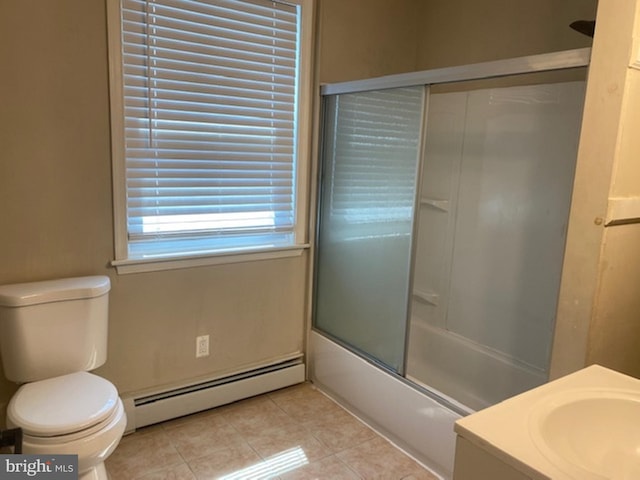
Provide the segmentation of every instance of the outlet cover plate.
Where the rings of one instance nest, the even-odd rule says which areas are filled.
[[[204,335],[196,337],[196,358],[199,358],[209,356],[209,335]]]

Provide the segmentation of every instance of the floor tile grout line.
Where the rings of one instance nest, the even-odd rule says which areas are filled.
[[[253,399],[258,400],[261,396],[267,403],[258,402],[258,405],[270,405],[267,410],[274,408],[273,412],[278,412],[276,416],[281,415],[285,422],[300,429],[303,434],[318,443],[324,450],[323,455],[315,458],[310,464],[321,462],[331,458],[357,478],[362,479],[362,475],[339,454],[360,447],[366,443],[379,439],[390,445],[398,453],[410,459],[431,474],[430,470],[380,432],[328,394],[310,382],[305,382],[295,386],[283,389],[236,402],[238,407],[239,418],[243,418],[242,403]],[[335,418],[337,410],[354,419],[370,433],[366,439],[356,439],[346,447],[337,449],[333,444],[323,442],[319,427],[315,427],[303,418],[309,413],[304,407],[304,402],[315,403],[316,396],[330,401],[338,410],[326,409],[319,409],[318,414],[328,419]],[[144,471],[141,475],[134,477],[138,479],[150,474],[166,470],[167,472],[185,465],[193,477],[197,479],[196,471],[192,465],[206,457],[206,455],[187,461],[183,454],[178,448],[179,443],[172,437],[168,424],[170,420],[160,424],[158,431],[164,437],[179,460],[176,463]],[[194,414],[212,412],[211,416],[219,416],[221,423],[230,427],[237,437],[262,463],[273,455],[261,454],[257,446],[254,446],[250,440],[252,436],[246,432],[242,433],[223,409],[234,404],[230,404]],[[296,409],[296,402],[301,402],[302,411]],[[314,405],[310,409],[313,415]],[[185,424],[194,420],[185,420]],[[226,439],[224,445],[230,445]],[[202,420],[210,415],[205,414]],[[174,427],[181,427],[180,423]],[[279,476],[271,478],[276,480]],[[271,413],[267,412],[267,418]]]
[[[308,427],[294,417],[282,407],[283,406],[270,395],[274,392],[270,392],[266,394],[268,398],[278,409],[281,412],[295,425],[301,428],[309,435],[319,442],[319,444],[326,448],[319,438],[318,439]],[[266,457],[260,454],[253,446],[250,441],[245,438],[245,440],[254,451],[261,458],[265,461],[271,457]],[[334,454],[327,449],[327,454],[321,458],[314,460],[317,461],[326,458]],[[283,388],[277,391],[282,393]]]
[[[330,457],[333,457],[359,478],[362,478],[356,471],[340,458],[337,454],[355,447],[365,442],[375,438],[375,432],[372,431],[372,437],[362,442],[349,446],[350,447],[335,451],[330,446],[325,444],[317,435],[314,431],[302,422],[294,417],[287,411],[281,405],[271,394],[267,394],[268,399],[294,424],[302,428],[321,445],[327,452],[327,454],[313,461],[317,462]],[[267,461],[267,458],[260,454],[253,446],[250,441],[241,434],[244,440],[263,461]],[[342,406],[329,397],[323,396],[323,397],[327,398],[342,411],[351,414]],[[323,393],[314,387],[311,387],[315,393],[323,394]],[[368,428],[366,424],[356,417],[354,416],[358,421]]]
[[[349,415],[371,432],[371,436],[368,438],[342,449],[336,451],[330,446],[325,444],[315,431],[302,422],[298,421],[294,418],[279,405],[278,406],[298,424],[303,428],[331,453],[322,458],[333,456],[358,476],[361,476],[356,472],[345,462],[337,455],[340,453],[355,448],[380,436],[379,433],[364,421],[337,401],[310,382],[305,382],[299,385],[307,384],[311,390],[329,401],[343,412]],[[402,454],[405,451],[400,450]],[[397,446],[393,445],[396,448],[397,450]],[[293,398],[294,394],[291,395]],[[277,400],[275,403],[278,404]]]
[[[340,402],[329,394],[318,387],[314,386],[315,390],[320,393],[333,402],[368,428],[375,434],[375,436],[383,439],[402,454],[412,460],[423,469],[430,473],[436,480],[440,478],[437,474],[417,459],[410,453],[406,451],[398,445],[384,433],[367,422],[349,409],[340,404]],[[313,385],[312,381],[310,385]]]
[[[350,465],[337,455],[335,455],[336,459],[358,478],[364,480],[364,477],[356,470]]]

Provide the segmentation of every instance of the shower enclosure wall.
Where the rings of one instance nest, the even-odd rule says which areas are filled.
[[[408,448],[446,478],[451,473],[453,431],[429,443],[430,430],[446,429],[459,415],[488,406],[547,381],[549,361],[584,97],[588,49],[325,86],[323,90],[324,106],[314,293],[314,330],[311,341],[313,379],[372,419],[392,436],[402,443],[423,442]],[[406,393],[408,386],[416,407],[408,407],[391,417],[360,393],[386,397],[395,385]],[[379,391],[336,363],[340,356],[358,362],[357,373],[370,364],[389,378],[374,383],[395,381]],[[430,418],[421,432],[419,418],[407,426],[415,432],[397,433],[398,413],[411,416],[411,411]],[[403,403],[395,394],[388,398],[399,406]]]

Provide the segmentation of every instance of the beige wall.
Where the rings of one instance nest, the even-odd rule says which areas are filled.
[[[544,0],[530,1],[494,0],[473,1],[469,0],[319,0],[319,33],[321,40],[319,47],[319,77],[321,83],[333,83],[425,69],[472,63],[591,46],[591,39],[569,28],[569,24],[575,20],[595,18],[597,0]]]
[[[428,69],[508,58],[590,46],[591,40],[569,28],[569,24],[576,20],[595,18],[597,0],[518,0],[484,0],[480,1],[460,0],[427,0],[422,3],[423,13],[418,21],[419,45],[416,69]]]
[[[422,14],[422,4],[425,0],[318,0],[318,29],[320,41],[318,48],[319,79],[321,83],[330,83],[368,78],[415,70],[418,47],[417,38],[418,17]]]
[[[198,377],[226,373],[303,350],[307,255],[284,259],[120,276],[108,264],[113,258],[113,243],[106,18],[104,0],[12,1],[0,0],[0,284],[90,274],[108,274],[112,281],[108,363],[97,372],[112,380],[122,393],[182,382]],[[211,334],[211,357],[195,359],[195,335]],[[0,376],[0,406],[16,388]]]
[[[107,272],[106,266],[112,254],[108,103],[104,16],[103,2],[43,2],[33,1],[19,2],[1,1],[0,6],[0,224],[0,284],[64,276]],[[0,404],[14,388],[7,381],[0,381]]]
[[[113,381],[123,393],[186,381],[198,377],[225,373],[304,349],[303,319],[306,311],[307,256],[268,261],[119,276],[108,266],[113,254],[105,0],[12,1],[0,0],[0,225],[0,284],[85,274],[108,274],[112,281],[109,361],[99,372]],[[565,27],[571,20],[592,17],[595,0],[515,2],[509,0],[478,2],[459,0],[319,0],[320,53],[318,74],[321,82],[341,81],[426,68],[585,46],[590,41]],[[589,278],[604,281],[598,295],[605,300],[592,324],[573,309],[566,317],[593,326],[588,359],[604,359],[629,371],[632,363],[640,367],[634,353],[638,306],[629,301],[638,278],[636,270],[630,271],[623,254],[638,255],[634,246],[640,238],[635,226],[623,226],[609,236],[607,246],[613,254],[591,272]],[[637,193],[638,183],[628,179],[637,172],[630,154],[619,162],[616,191]],[[212,355],[204,359],[194,359],[194,336],[209,333],[212,339]],[[0,404],[8,399],[15,387],[0,376]],[[575,355],[563,341],[557,351],[567,348],[575,366]],[[638,136],[626,138],[631,153]],[[586,169],[582,178],[587,186],[592,175]],[[593,222],[593,212],[586,212],[584,222]],[[619,341],[625,344],[624,354],[618,354]],[[605,306],[622,305],[618,311]]]

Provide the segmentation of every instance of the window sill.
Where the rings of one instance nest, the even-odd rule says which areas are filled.
[[[300,256],[304,250],[309,249],[309,244],[302,244],[289,247],[282,247],[274,249],[227,253],[216,253],[206,255],[175,257],[113,260],[110,265],[115,267],[118,274],[129,274],[160,271],[178,269],[236,263],[266,260]]]

